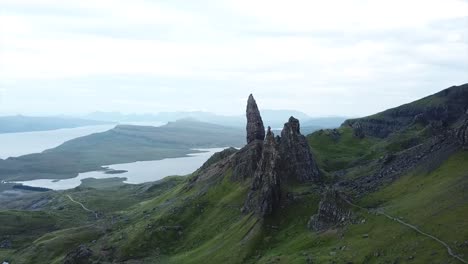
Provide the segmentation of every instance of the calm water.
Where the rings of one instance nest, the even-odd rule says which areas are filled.
[[[58,181],[54,180],[46,179],[18,182],[29,186],[50,188],[56,190],[61,190],[73,188],[78,186],[81,184],[81,180],[87,178],[94,178],[99,179],[117,177],[124,177],[128,179],[124,182],[135,184],[159,180],[167,176],[174,175],[186,175],[193,172],[197,169],[213,154],[224,149],[222,148],[213,148],[209,149],[199,149],[206,152],[190,154],[189,157],[171,158],[154,161],[147,161],[110,165],[107,167],[117,170],[127,170],[128,172],[120,174],[106,174],[101,171],[88,172],[79,174],[77,177]]]
[[[41,152],[47,149],[53,148],[58,146],[66,141],[91,134],[106,131],[113,128],[116,125],[101,125],[97,126],[91,126],[44,131],[30,132],[12,133],[0,134],[0,158],[3,159],[10,157],[15,157],[28,154]]]
[[[109,125],[87,126],[83,127],[62,129],[46,131],[12,133],[0,134],[0,159],[5,159],[9,157],[17,157],[23,155],[42,152],[42,151],[56,147],[69,140],[80,137],[109,130],[115,127],[114,123]],[[166,124],[161,122],[126,122],[122,124],[153,126],[157,127]]]

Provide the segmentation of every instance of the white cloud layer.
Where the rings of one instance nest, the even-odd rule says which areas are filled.
[[[468,82],[468,2],[460,0],[373,0],[338,0],[324,1],[294,0],[288,1],[272,0],[174,1],[114,0],[0,0],[0,113],[74,113],[92,111],[152,112],[178,110],[203,109],[220,113],[241,113],[244,99],[251,91],[257,96],[263,108],[293,108],[315,115],[365,115],[416,99],[452,85]]]

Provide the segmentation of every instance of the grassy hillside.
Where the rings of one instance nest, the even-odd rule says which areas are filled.
[[[197,188],[185,190],[185,180],[174,178],[169,185],[111,188],[104,192],[92,189],[74,190],[67,193],[102,214],[103,219],[96,221],[90,215],[58,193],[50,208],[63,208],[59,213],[22,212],[8,211],[3,213],[20,220],[14,221],[16,226],[1,230],[14,238],[20,234],[13,232],[11,228],[29,229],[35,232],[26,235],[21,233],[19,241],[23,246],[32,235],[35,240],[32,246],[10,250],[0,250],[0,254],[6,255],[12,260],[56,259],[59,264],[66,252],[83,243],[100,254],[104,254],[104,249],[112,245],[112,257],[124,261],[140,259],[145,263],[305,263],[308,259],[318,263],[336,262],[371,263],[456,263],[441,245],[392,220],[360,209],[354,209],[356,222],[317,234],[309,230],[306,225],[310,217],[316,210],[320,197],[313,193],[305,195],[263,222],[252,215],[241,214],[239,210],[249,186],[231,182],[228,171],[222,181],[205,191]],[[468,247],[464,242],[468,234],[464,219],[468,216],[467,197],[464,191],[468,183],[466,178],[468,151],[456,153],[434,171],[410,173],[383,189],[364,198],[358,202],[361,206],[380,209],[415,225],[447,242],[457,253],[467,255]],[[316,189],[313,185],[292,191],[297,193]],[[110,199],[113,192],[119,192],[119,202]],[[53,224],[67,222],[77,227],[63,228],[64,224]],[[37,220],[21,221],[21,217],[27,216]],[[75,220],[66,220],[68,215]]]

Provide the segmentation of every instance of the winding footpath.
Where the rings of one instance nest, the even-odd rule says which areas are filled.
[[[403,225],[412,229],[420,234],[432,239],[442,245],[446,248],[449,255],[463,263],[468,264],[468,261],[465,260],[453,252],[453,251],[447,243],[436,237],[421,230],[417,227],[411,224],[405,222],[384,212],[381,208],[380,210],[378,210],[372,211],[376,213],[384,216],[391,220],[395,221]],[[352,206],[367,211],[365,212],[370,213],[372,212],[368,209],[355,204],[346,199],[342,197],[343,200]]]
[[[75,201],[70,195],[66,195],[70,200],[71,201],[74,203],[75,203],[81,206],[85,211],[93,213],[96,219],[98,219],[98,215],[97,212],[94,211],[89,209],[90,208],[85,207],[82,203]]]

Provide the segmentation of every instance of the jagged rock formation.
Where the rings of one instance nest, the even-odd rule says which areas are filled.
[[[261,158],[256,172],[254,178],[251,190],[248,195],[243,210],[246,211],[252,211],[261,216],[265,216],[271,214],[278,206],[281,198],[280,179],[278,173],[278,164],[279,158],[278,147],[274,135],[269,126],[267,134],[263,147]]]
[[[250,94],[247,106],[247,145],[240,150],[228,149],[213,156],[198,170],[194,173],[187,186],[187,190],[200,182],[204,182],[204,186],[209,186],[222,180],[224,175],[231,169],[232,173],[229,179],[233,181],[251,184],[251,188],[244,203],[242,211],[246,213],[254,212],[257,216],[264,217],[271,214],[279,207],[283,197],[286,198],[285,187],[288,183],[320,182],[320,174],[306,139],[300,132],[299,120],[291,116],[285,124],[280,137],[275,137],[269,126],[265,139],[262,120],[256,102]]]
[[[261,140],[263,141],[265,137],[265,130],[261,116],[255,100],[252,94],[251,93],[248,99],[246,112],[247,122],[247,127],[246,125],[247,133],[247,142],[248,144],[255,140]]]
[[[245,202],[242,212],[253,212],[262,217],[272,214],[280,205],[282,196],[282,188],[289,182],[297,182],[301,183],[313,181],[320,181],[320,173],[311,153],[309,146],[306,139],[300,132],[300,121],[291,116],[289,121],[285,124],[280,137],[275,137],[269,126],[266,138],[263,144],[261,158],[256,169],[251,189]]]
[[[315,231],[320,231],[336,226],[340,224],[344,224],[352,218],[352,212],[349,207],[345,200],[340,196],[339,192],[333,189],[327,189],[324,193],[319,205],[318,213],[312,216],[308,224],[309,228]]]
[[[285,124],[281,134],[279,149],[281,160],[282,173],[286,178],[292,176],[299,182],[318,181],[320,176],[318,168],[314,160],[307,141],[305,137],[300,132],[300,125],[299,120],[293,117],[290,117],[288,122]]]

